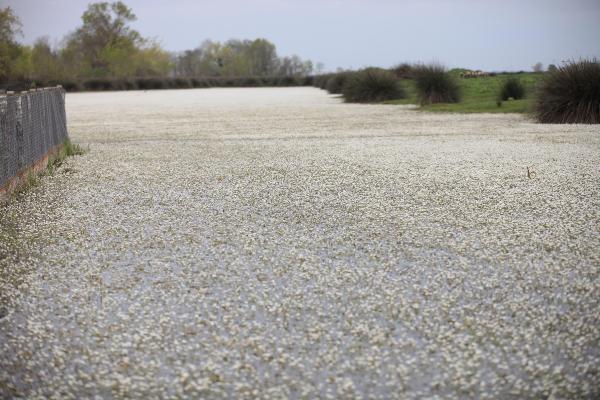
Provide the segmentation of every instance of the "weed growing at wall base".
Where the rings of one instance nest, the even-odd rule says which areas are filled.
[[[77,144],[73,144],[70,139],[66,139],[60,147],[58,153],[49,159],[47,169],[47,171],[51,176],[57,168],[61,166],[66,159],[68,157],[85,154],[87,151]]]
[[[88,150],[85,149],[78,144],[74,144],[67,138],[59,147],[57,152],[53,155],[49,157],[47,164],[46,169],[38,173],[32,171],[28,172],[27,176],[24,182],[10,195],[10,199],[16,199],[26,193],[40,184],[43,177],[53,175],[56,171],[64,162],[68,157],[85,154]]]

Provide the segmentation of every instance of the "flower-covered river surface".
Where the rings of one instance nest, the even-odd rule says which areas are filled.
[[[404,106],[347,104],[314,88],[261,88],[67,94],[68,127],[72,141],[90,149],[85,155],[74,157],[16,201],[0,209],[0,398],[142,398],[389,399],[452,398],[459,399],[598,398],[600,391],[600,127],[591,125],[541,125],[514,114],[428,114]]]

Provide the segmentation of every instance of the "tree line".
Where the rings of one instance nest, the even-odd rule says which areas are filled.
[[[0,83],[19,82],[41,83],[108,79],[113,80],[139,78],[228,78],[253,77],[303,77],[322,70],[322,65],[314,66],[312,62],[296,56],[279,57],[274,44],[265,39],[245,40],[234,39],[224,42],[207,40],[197,48],[177,53],[165,51],[155,40],[144,37],[129,24],[137,19],[132,9],[120,1],[111,3],[99,2],[90,4],[82,16],[82,24],[73,32],[66,35],[59,46],[52,47],[48,38],[38,38],[32,46],[20,44],[17,39],[22,33],[22,22],[10,7],[0,9]]]

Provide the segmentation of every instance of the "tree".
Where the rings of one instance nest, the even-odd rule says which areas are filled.
[[[10,7],[5,8],[0,10],[0,42],[15,43],[15,37],[18,35],[22,35],[22,30],[21,32],[22,25],[21,21]]]
[[[16,61],[23,58],[23,49],[16,42],[16,36],[20,35],[22,25],[19,19],[10,7],[0,9],[0,81],[4,81],[10,79],[15,71],[14,64]]]
[[[90,4],[82,17],[83,25],[68,37],[66,49],[72,56],[79,57],[82,64],[86,65],[88,70],[83,73],[95,76],[108,76],[112,72],[122,74],[123,66],[129,62],[131,57],[138,47],[142,45],[144,41],[140,34],[129,27],[128,23],[136,20],[135,14],[121,0],[113,3],[102,2]]]
[[[538,62],[532,66],[533,71],[536,72],[542,72],[543,70],[543,64],[540,62]]]
[[[303,76],[310,75],[313,70],[313,65],[311,61],[303,61],[298,55],[294,55],[290,57],[283,57],[280,62],[279,75],[286,76]]]
[[[274,75],[279,65],[279,59],[278,59],[275,45],[265,39],[257,39],[252,42],[249,51],[249,58],[250,56],[252,66],[250,75],[257,76],[265,76]]]
[[[176,76],[193,77],[202,75],[202,62],[203,52],[201,48],[197,48],[193,50],[187,50],[180,54],[175,56],[173,60],[174,68],[174,73]]]
[[[61,61],[58,54],[51,47],[47,37],[43,37],[36,40],[33,47],[31,55],[32,77],[35,81],[40,81],[44,83],[54,80],[59,80],[65,78],[65,71],[63,70]]]
[[[173,68],[173,64],[168,53],[161,48],[157,43],[151,42],[147,42],[142,48],[138,49],[133,58],[133,68],[130,76],[143,77],[163,77],[168,75]]]
[[[323,62],[317,62],[315,68],[315,74],[319,75],[320,74],[324,72],[325,66]]]
[[[0,9],[0,81],[34,81],[38,83],[53,83],[69,80],[83,80],[92,78],[109,79],[117,78],[182,76],[187,77],[263,77],[276,75],[291,76],[304,76],[313,72],[313,63],[295,56],[279,58],[274,44],[265,39],[245,40],[231,39],[224,43],[207,40],[198,48],[180,53],[168,54],[157,42],[145,38],[129,25],[137,19],[132,10],[121,1],[102,1],[89,4],[82,16],[82,25],[64,38],[60,48],[53,48],[46,37],[38,39],[32,47],[19,45],[15,39],[21,32],[21,23],[10,7]]]
[[[173,69],[174,76],[193,77],[220,76],[231,77],[270,76],[274,75],[293,76],[304,76],[313,72],[313,65],[311,61],[304,61],[298,56],[279,58],[274,44],[265,39],[245,40],[231,39],[224,43],[207,40],[198,48],[173,55],[171,58],[174,64]]]

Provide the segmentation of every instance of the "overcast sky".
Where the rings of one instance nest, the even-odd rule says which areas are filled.
[[[303,0],[125,0],[139,19],[132,25],[145,36],[157,39],[166,50],[177,51],[194,48],[207,38],[222,41],[232,38],[251,39],[262,37],[275,43],[280,55],[297,54],[303,58],[324,62],[327,70],[342,68],[356,68],[372,65],[387,67],[403,61],[438,61],[450,67],[462,67],[494,71],[505,70],[529,70],[535,62],[559,64],[562,60],[584,57],[600,57],[600,0]],[[80,17],[90,0],[0,0],[0,6],[11,6],[24,23],[22,42],[30,44],[39,36],[49,36],[52,43],[58,44],[65,34],[75,29],[81,22]]]

